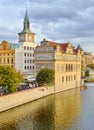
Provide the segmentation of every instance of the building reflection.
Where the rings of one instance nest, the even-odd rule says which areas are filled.
[[[80,89],[74,89],[72,90],[71,90],[60,93],[43,98],[27,104],[17,107],[2,113],[0,113],[0,130],[22,130],[20,129],[25,130],[63,130],[61,129],[69,130],[73,128],[79,120],[80,114],[80,93]]]
[[[53,130],[57,130],[59,127],[59,130],[71,130],[75,126],[79,123],[79,121],[81,110],[81,103],[80,90],[79,88],[77,89],[70,90],[62,93],[59,93],[59,94],[55,96],[55,112],[56,110],[55,117],[55,129]]]

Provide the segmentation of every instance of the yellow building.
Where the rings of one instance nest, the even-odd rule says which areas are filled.
[[[77,50],[79,49],[81,53],[81,63],[84,68],[86,68],[88,65],[93,63],[94,61],[94,57],[92,53],[90,52],[84,52],[84,50],[80,47],[82,46],[78,45]]]
[[[86,67],[91,64],[93,63],[94,57],[92,53],[90,52],[84,52],[85,65],[85,67]]]
[[[14,60],[15,52],[12,48],[13,45],[10,44],[6,41],[2,41],[0,45],[0,65],[4,65],[3,66],[5,65],[12,66],[10,67],[14,68]]]
[[[40,44],[40,46],[37,46],[35,50],[35,74],[37,74],[41,69],[42,68],[50,68],[55,70],[55,81],[54,88],[55,92],[63,91],[64,90],[77,87],[80,86],[81,78],[81,58],[80,49],[76,50],[70,42],[64,44],[60,44],[55,42],[48,41],[44,39]]]

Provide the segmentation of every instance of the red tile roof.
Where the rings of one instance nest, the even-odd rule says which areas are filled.
[[[48,45],[49,44],[54,47],[56,47],[59,43],[54,42],[50,41],[48,41]]]
[[[58,44],[61,48],[62,52],[65,52],[67,48],[69,43],[61,43],[61,44],[56,42],[50,41],[47,42],[47,43],[55,48],[56,48]],[[77,48],[76,50],[72,44],[73,52],[75,55],[77,52]]]
[[[68,43],[66,43],[62,44],[64,43],[60,44],[61,47],[64,52],[65,52],[68,45]]]

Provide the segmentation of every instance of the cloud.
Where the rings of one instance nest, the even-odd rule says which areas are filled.
[[[21,31],[22,29],[23,24],[23,20],[25,13],[26,7],[26,3],[28,6],[29,17],[30,19],[31,29],[35,34],[36,32],[36,38],[37,42],[40,42],[44,37],[49,39],[53,41],[59,41],[61,42],[70,41],[74,42],[75,46],[78,42],[79,43],[84,47],[90,43],[91,49],[94,42],[94,1],[92,0],[57,0],[31,0],[26,1],[20,0],[12,1],[14,0],[8,0],[8,2],[5,0],[1,0],[0,3],[0,10],[1,8],[0,14],[0,18],[2,18],[0,21],[0,29],[1,31],[2,26],[4,29],[4,32],[0,31],[0,38],[1,39],[6,38],[6,36],[8,40],[13,40],[13,39],[17,41],[17,33]],[[5,29],[4,27],[8,26]],[[17,28],[16,30],[14,29]]]
[[[6,26],[7,27],[3,26],[1,27],[0,28],[0,41],[1,41],[5,40],[9,42],[18,41],[16,40],[17,38],[17,31],[18,29],[17,28],[11,29],[10,28]]]

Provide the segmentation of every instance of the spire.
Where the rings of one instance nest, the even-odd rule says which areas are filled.
[[[26,7],[26,11],[23,24],[23,29],[21,33],[31,33],[30,29],[30,25],[29,20],[27,8]]]
[[[77,47],[77,49],[78,49],[82,51],[83,51],[83,50],[79,44]]]

